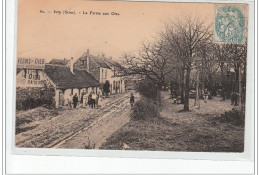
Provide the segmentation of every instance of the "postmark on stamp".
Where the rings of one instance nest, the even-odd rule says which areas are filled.
[[[228,5],[216,5],[215,8],[215,29],[214,27],[215,42],[239,43],[243,43],[245,40],[245,23],[244,8],[240,6]]]

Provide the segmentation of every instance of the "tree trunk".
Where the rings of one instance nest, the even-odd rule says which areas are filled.
[[[234,78],[236,78],[234,83],[232,84],[235,84],[235,88],[232,89],[234,90],[236,90],[234,91],[239,92],[239,78],[240,74],[239,76],[240,71],[240,67],[238,65],[235,69],[235,71],[236,77]]]
[[[221,72],[221,83],[222,87],[221,92],[222,94],[221,95],[223,99],[223,101],[224,101],[226,97],[225,96],[226,92],[225,94],[226,88],[226,78],[224,74],[224,63],[222,63],[220,64]]]
[[[198,106],[199,108],[199,73],[200,73],[198,69],[196,77],[196,95],[195,99],[194,106]]]
[[[185,99],[184,101],[185,95],[184,89],[185,85],[185,74],[184,76],[185,72],[185,70],[183,67],[181,74],[181,83],[182,81],[181,86],[181,104],[184,104]]]
[[[239,68],[237,69],[239,69],[238,74],[238,80],[239,86],[238,84],[239,94],[239,103],[238,103],[241,108],[242,104],[242,91],[241,76],[241,68],[239,64]]]
[[[161,108],[162,104],[161,95],[161,89],[157,89],[157,98],[156,102],[158,107]]]
[[[189,99],[190,85],[190,75],[191,69],[190,71],[190,66],[187,66],[186,73],[185,89],[185,94],[184,107],[184,111],[188,111],[189,109]]]

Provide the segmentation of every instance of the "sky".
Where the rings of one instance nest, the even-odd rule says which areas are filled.
[[[140,48],[142,42],[152,40],[163,28],[164,22],[170,19],[176,19],[187,13],[198,13],[203,16],[206,16],[210,23],[214,21],[214,4],[206,3],[189,3],[143,2],[125,2],[112,1],[108,2],[102,1],[68,0],[18,0],[18,7],[17,42],[17,57],[36,58],[45,58],[47,62],[53,58],[60,59],[73,57],[77,59],[89,48],[91,54],[96,55],[104,53],[106,57],[111,57],[118,61],[122,55],[129,52],[136,53]],[[65,10],[70,11],[74,11],[78,14],[62,14],[54,13],[54,10],[63,12]],[[90,11],[95,12],[108,12],[110,15],[90,15]],[[111,12],[118,13],[120,15],[111,15]],[[88,12],[88,14],[81,14],[84,12]],[[39,13],[43,11],[46,13]]]

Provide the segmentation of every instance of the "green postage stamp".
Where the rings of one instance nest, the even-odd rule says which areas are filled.
[[[245,18],[244,13],[245,9],[244,6],[240,6],[225,4],[227,5],[216,5],[215,8],[215,30],[214,28],[215,34],[214,32],[215,38],[215,42],[239,43],[244,43],[245,39]]]

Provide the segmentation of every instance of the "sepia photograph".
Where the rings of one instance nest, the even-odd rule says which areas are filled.
[[[244,3],[147,2],[64,0],[17,0],[17,35],[15,93],[14,139],[16,148],[82,149],[97,150],[171,151],[192,152],[220,152],[243,153],[245,145],[246,98],[247,90],[247,59],[255,59],[248,56],[248,5]]]

